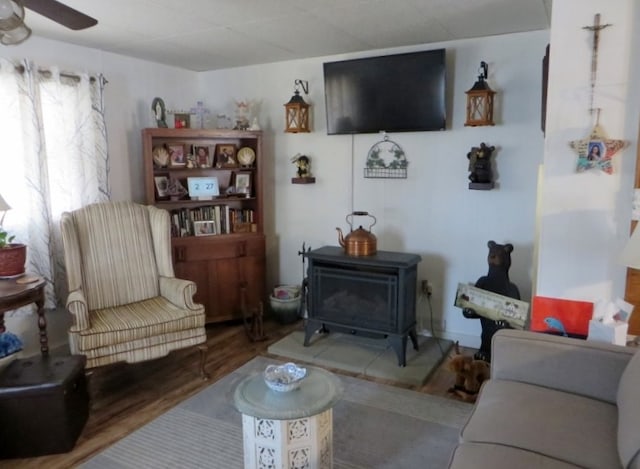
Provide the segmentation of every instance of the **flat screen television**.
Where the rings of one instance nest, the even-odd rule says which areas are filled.
[[[446,78],[445,49],[432,50],[324,63],[325,102],[328,134],[373,133],[381,131],[394,132],[402,132],[444,130],[446,126],[445,86]]]

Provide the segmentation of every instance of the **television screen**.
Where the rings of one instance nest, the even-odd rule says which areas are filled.
[[[434,50],[324,63],[324,74],[327,128],[327,134],[372,133],[381,131],[398,132],[444,130],[446,125],[445,92],[446,69],[445,60],[445,49]]]

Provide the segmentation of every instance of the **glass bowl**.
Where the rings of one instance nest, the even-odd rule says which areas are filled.
[[[293,363],[289,362],[282,365],[268,365],[264,372],[264,380],[268,387],[273,390],[279,392],[289,392],[297,389],[306,375],[307,371],[306,368],[300,367]]]

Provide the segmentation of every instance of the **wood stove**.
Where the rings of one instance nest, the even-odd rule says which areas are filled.
[[[411,339],[413,347],[417,350],[416,321],[415,305],[416,301],[417,265],[422,258],[415,254],[380,251],[370,256],[347,256],[341,247],[327,246],[303,254],[308,258],[308,317],[305,327],[304,345],[308,346],[312,336],[316,331],[327,332],[331,330],[387,339],[397,355],[399,366],[405,366],[407,337]]]

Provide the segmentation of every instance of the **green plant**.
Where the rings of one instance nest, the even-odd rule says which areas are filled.
[[[3,229],[0,226],[0,249],[7,247],[10,243],[14,240],[15,236],[9,236],[8,232]]]

